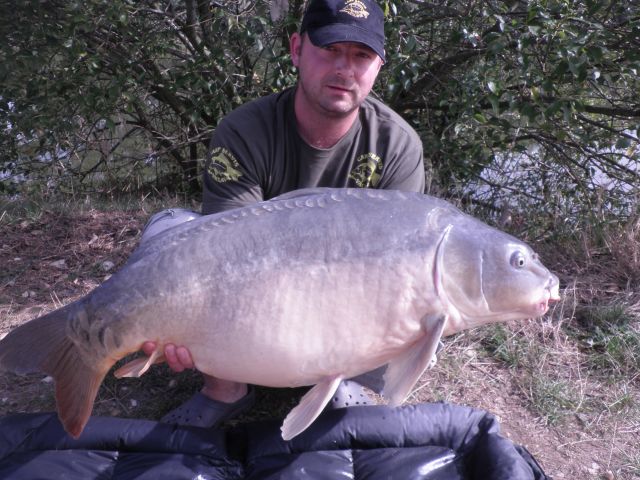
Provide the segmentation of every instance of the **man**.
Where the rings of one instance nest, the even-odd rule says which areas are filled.
[[[272,198],[285,192],[308,187],[353,187],[391,189],[420,192],[424,191],[424,168],[421,142],[413,129],[388,107],[368,96],[384,61],[384,14],[374,0],[312,0],[303,18],[300,33],[294,33],[290,40],[291,59],[299,74],[297,87],[247,103],[226,116],[215,130],[204,175],[203,214],[210,214]],[[203,389],[188,401],[163,418],[163,422],[203,426],[216,426],[250,406],[253,401],[253,389],[243,384],[205,376]],[[362,404],[370,401],[358,383],[346,381],[340,386],[334,398],[335,407]],[[166,345],[165,357],[170,367],[177,372],[195,366],[186,348]],[[377,371],[357,379],[377,392],[381,387],[381,372]],[[148,355],[155,349],[155,344],[148,342],[142,347]]]

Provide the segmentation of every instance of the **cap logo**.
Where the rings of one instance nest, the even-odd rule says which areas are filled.
[[[349,15],[355,18],[366,18],[369,16],[369,12],[367,11],[366,6],[362,1],[356,0],[347,0],[345,3],[345,7],[339,11]]]

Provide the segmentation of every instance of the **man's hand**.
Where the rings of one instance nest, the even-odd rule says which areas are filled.
[[[173,344],[166,344],[164,348],[164,354],[166,362],[172,370],[178,373],[188,369],[196,368],[195,367],[193,360],[189,351],[186,347],[179,346],[179,347]],[[146,355],[151,355],[156,350],[157,346],[155,342],[147,341],[142,345],[142,349]]]

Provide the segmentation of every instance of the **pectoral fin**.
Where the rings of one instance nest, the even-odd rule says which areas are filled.
[[[400,356],[390,361],[384,376],[384,386],[382,394],[388,400],[390,405],[395,406],[400,405],[408,395],[416,382],[435,357],[435,353],[447,320],[447,316],[440,316],[431,323],[425,336]]]
[[[303,431],[317,418],[334,394],[343,378],[340,376],[332,377],[322,382],[317,384],[306,393],[302,398],[300,402],[286,417],[281,428],[282,436],[283,440],[289,440]]]
[[[161,348],[157,348],[149,357],[143,357],[135,359],[116,370],[114,374],[116,378],[131,377],[139,377],[145,373],[153,363],[161,363],[165,361],[165,358]]]

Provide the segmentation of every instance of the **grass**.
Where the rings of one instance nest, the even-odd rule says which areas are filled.
[[[635,478],[640,478],[640,453],[637,449],[637,444],[635,449],[632,445],[632,447],[621,452],[625,462],[624,466],[625,470],[629,472]]]
[[[640,340],[636,321],[628,315],[628,310],[617,304],[596,309],[600,323],[587,329],[574,319],[564,323],[558,330],[549,325],[547,336],[538,329],[516,328],[510,325],[496,325],[488,327],[486,336],[480,343],[490,357],[497,360],[510,369],[530,407],[534,411],[550,425],[562,425],[565,420],[576,414],[598,415],[605,411],[609,414],[632,413],[637,416],[639,408],[637,390],[639,376]]]
[[[497,324],[487,327],[480,344],[489,357],[499,361],[511,371],[530,408],[549,425],[563,425],[577,415],[629,415],[639,418],[638,380],[640,376],[640,332],[636,306],[625,292],[602,303],[581,304],[574,289],[567,289],[562,301],[548,319],[540,322],[541,328],[530,325]]]
[[[553,425],[557,425],[562,424],[563,420],[569,415],[577,413],[580,409],[581,401],[579,394],[571,383],[544,374],[542,375],[532,375],[528,382],[529,391],[525,393],[532,408],[539,414],[546,424]]]
[[[490,355],[504,363],[511,368],[517,368],[524,367],[530,364],[528,357],[535,354],[532,343],[524,336],[510,330],[509,327],[503,324],[495,324],[487,328],[486,336],[482,342],[483,346]]]
[[[529,408],[539,415],[545,424],[560,425],[565,417],[580,411],[582,404],[582,396],[571,375],[566,374],[572,370],[558,370],[549,365],[556,361],[557,348],[550,339],[540,335],[540,332],[530,326],[517,329],[508,324],[496,324],[487,328],[486,336],[481,343],[488,355],[504,364],[510,369],[523,396],[527,401]]]
[[[572,335],[581,343],[582,347],[588,354],[588,361],[591,367],[609,376],[612,382],[637,376],[640,369],[640,332],[637,325],[634,321],[634,314],[631,306],[621,301],[617,301],[609,305],[597,305],[580,308],[576,313],[576,321],[571,330]]]
[[[20,221],[37,221],[46,211],[81,214],[92,210],[105,211],[131,211],[142,212],[150,216],[154,213],[166,208],[175,207],[189,208],[199,211],[200,207],[199,203],[180,195],[155,192],[140,194],[123,194],[115,195],[111,194],[95,195],[49,193],[45,195],[41,192],[34,194],[27,191],[11,196],[0,195],[0,225]]]

